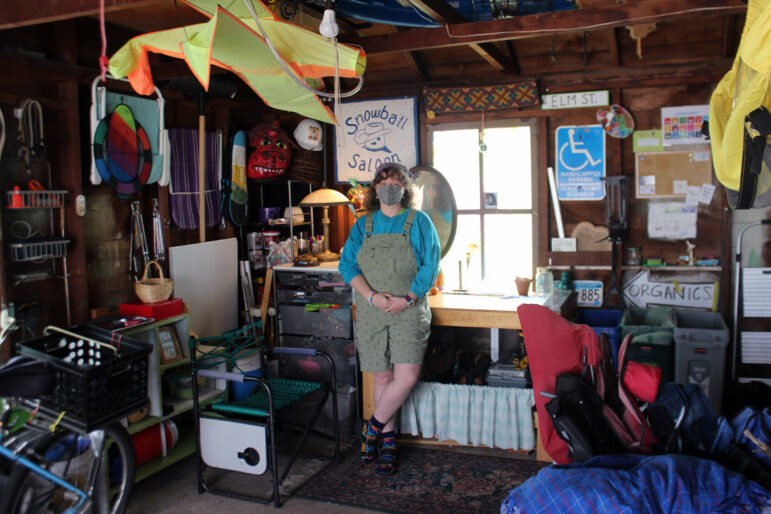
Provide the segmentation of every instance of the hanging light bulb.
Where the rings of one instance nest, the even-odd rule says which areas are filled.
[[[319,27],[319,33],[328,39],[332,39],[338,35],[339,28],[336,20],[336,16],[334,8],[335,6],[335,1],[329,0],[325,4],[325,8],[322,20]]]

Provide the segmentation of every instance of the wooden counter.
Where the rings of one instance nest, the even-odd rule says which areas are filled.
[[[569,319],[574,315],[576,308],[576,295],[571,291],[557,291],[547,299],[536,297],[513,297],[466,294],[440,294],[428,297],[432,315],[432,325],[441,326],[485,328],[491,329],[491,360],[494,362],[498,360],[499,329],[522,329],[517,311],[518,306],[527,303],[537,303],[545,306]],[[362,372],[362,413],[364,419],[369,419],[374,411],[373,392],[374,379],[372,373]],[[538,459],[550,460],[544,452],[538,451]],[[540,446],[540,433],[537,441]]]

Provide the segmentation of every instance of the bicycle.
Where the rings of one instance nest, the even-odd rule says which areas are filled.
[[[117,420],[126,415],[129,408],[136,411],[136,401],[129,407],[119,408],[96,424],[78,418],[76,413],[58,412],[51,404],[57,386],[67,382],[60,365],[30,356],[17,356],[0,368],[0,396],[5,398],[0,425],[0,473],[4,473],[6,482],[0,494],[0,513],[56,512],[70,513],[93,512],[119,514],[125,511],[133,487],[135,471],[135,456],[133,444],[127,431]],[[78,341],[93,341],[101,348],[111,345],[89,336],[47,326],[46,333],[54,331],[67,334]],[[52,344],[52,335],[37,340],[39,348],[53,353],[57,344]],[[127,338],[121,338],[125,355],[135,342],[127,345]],[[87,327],[86,332],[93,336],[94,327]],[[111,332],[103,331],[97,334],[104,337]],[[143,403],[147,402],[145,385]],[[147,358],[142,348],[139,353]]]

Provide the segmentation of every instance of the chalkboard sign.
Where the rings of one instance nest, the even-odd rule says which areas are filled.
[[[636,154],[636,198],[660,198],[687,197],[687,186],[699,186],[712,183],[712,163],[710,151],[705,149],[696,151],[641,152]]]

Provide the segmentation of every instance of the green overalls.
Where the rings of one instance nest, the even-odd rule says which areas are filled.
[[[388,371],[396,363],[422,364],[430,330],[431,314],[427,297],[419,298],[414,305],[397,314],[385,313],[368,303],[368,299],[355,292],[354,299],[356,307],[356,343],[362,371],[371,372]],[[415,210],[410,210],[400,233],[373,234],[373,214],[368,214],[365,221],[365,237],[357,256],[357,263],[364,277],[372,289],[379,293],[390,293],[395,297],[402,297],[407,294],[418,271],[414,253],[409,238],[409,234],[415,215]]]

